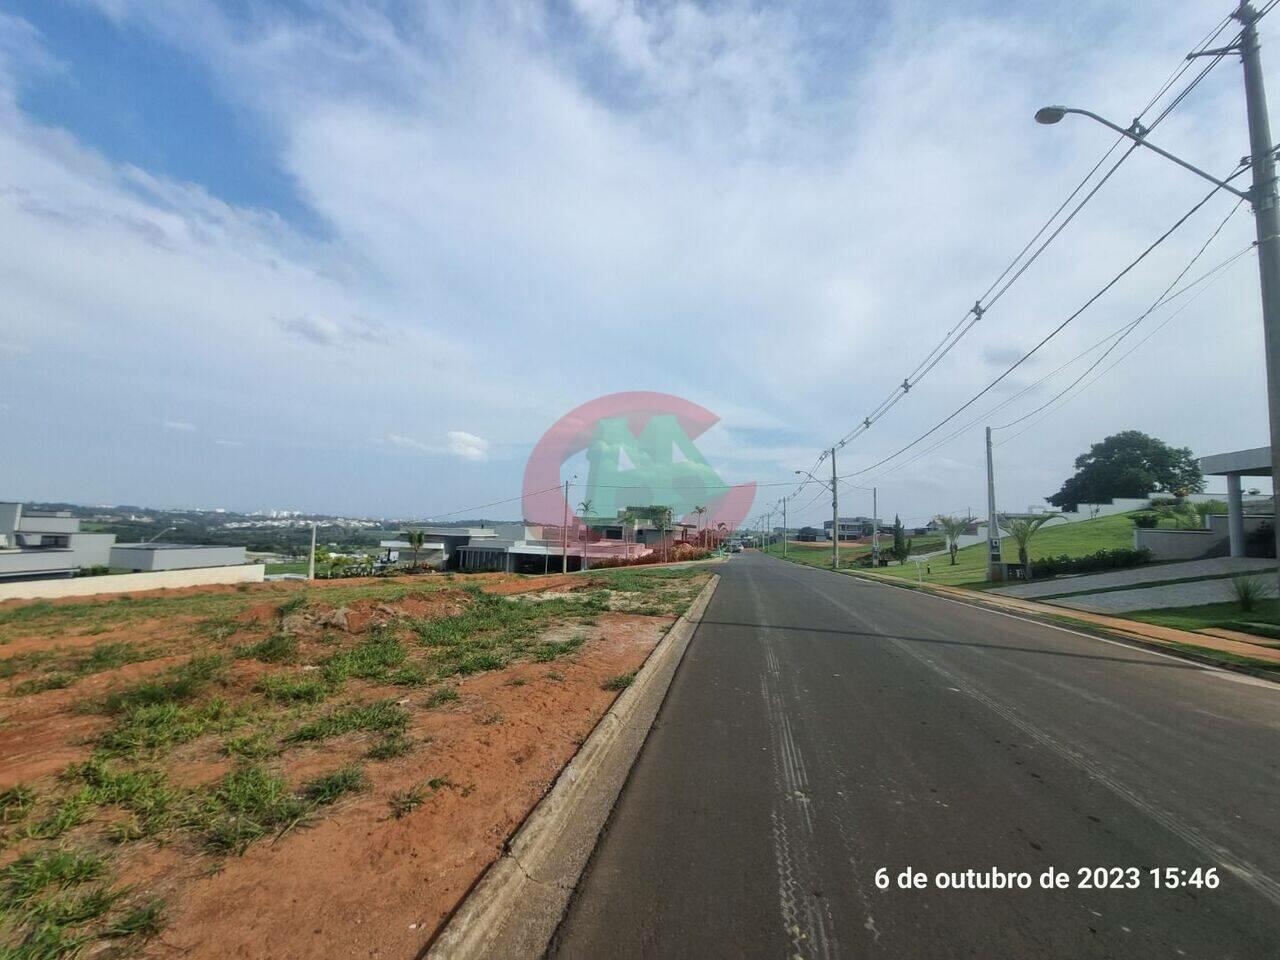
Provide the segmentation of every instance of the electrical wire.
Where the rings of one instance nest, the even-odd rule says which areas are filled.
[[[1085,301],[1083,305],[1070,315],[1013,364],[945,418],[898,450],[868,466],[845,476],[857,476],[875,469],[914,447],[951,421],[1006,378],[1109,291],[1217,194],[1221,188],[1216,186],[1100,289]]]
[[[916,367],[885,399],[837,442],[836,447],[840,448],[866,431],[890,410],[943,359],[981,318],[1020,278],[1072,221],[1140,144],[1133,143],[1028,258],[1019,263],[1091,179],[1126,137],[1119,137],[1006,267],[973,306]],[[1135,119],[1135,125],[1157,104],[1190,67],[1189,57],[1170,75]],[[1146,132],[1155,128],[1190,92],[1223,56],[1218,54],[1153,122]],[[1228,15],[1194,48],[1193,53],[1204,52],[1232,19]]]
[[[1099,365],[1124,341],[1126,337],[1152,313],[1165,302],[1170,293],[1190,270],[1244,202],[1242,198],[1236,203],[1184,267],[1146,310],[1136,318],[1104,352],[1071,383],[1057,394],[1036,408],[1007,423],[993,427],[993,431],[1003,430],[1029,419],[1048,407],[1064,394],[1068,392]]]
[[[1135,322],[1131,321],[1112,332],[996,405],[971,419],[945,437],[905,460],[874,476],[872,480],[879,480],[914,463],[947,444],[979,423],[1013,403],[1040,385],[1107,343],[1133,329]],[[1252,243],[1166,297],[1157,306],[1165,306],[1193,290],[1197,290],[1189,301],[1178,308],[1174,315],[1189,307],[1206,289],[1202,284],[1210,286],[1221,278],[1222,273],[1245,255],[1255,248],[1256,244]],[[1159,324],[1158,329],[1168,322],[1169,318]]]
[[[1158,324],[1121,356],[1117,358],[1096,376],[1073,394],[1061,402],[1055,410],[1051,410],[1019,431],[1005,438],[995,445],[1001,446],[1021,436],[1036,426],[1049,416],[1091,387],[1161,330],[1185,311],[1214,283],[1222,278],[1220,273],[1205,287],[1200,290],[1187,302]],[[1252,245],[1226,262],[1224,266],[1231,266],[1256,246]]]

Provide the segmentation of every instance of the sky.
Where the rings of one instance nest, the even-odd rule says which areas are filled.
[[[698,403],[721,418],[697,445],[727,483],[760,483],[755,510],[769,509],[802,469],[864,419],[958,322],[1116,139],[1084,117],[1042,127],[1031,116],[1047,102],[1084,107],[1126,124],[1234,4],[1227,2],[774,2],[306,0],[10,0],[0,8],[0,427],[6,440],[0,499],[429,517],[519,495],[526,458],[545,430],[574,407],[619,390],[659,390]],[[1218,194],[1117,285],[960,417],[896,460],[868,469],[941,421],[1059,324],[1206,194],[1206,183],[1145,150],[1131,157],[960,343],[872,428],[840,450],[842,515],[869,514],[873,483],[882,513],[920,522],[937,513],[985,510],[984,431],[1035,410],[1079,374],[1096,352],[1036,387],[1038,379],[1141,315],[1187,265],[1236,203]],[[1101,368],[1154,335],[1073,399],[994,435],[1000,509],[1043,505],[1092,442],[1134,428],[1203,454],[1265,445],[1267,428],[1257,267],[1249,253],[1143,321]],[[1152,134],[1152,141],[1224,176],[1248,149],[1239,63],[1220,62]],[[1184,277],[1190,281],[1249,246],[1253,221],[1241,206]],[[829,499],[813,484],[791,500],[791,526],[830,518]],[[1279,18],[1262,22],[1263,59],[1274,102],[1280,94]]]

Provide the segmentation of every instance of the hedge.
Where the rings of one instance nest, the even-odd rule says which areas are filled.
[[[1031,578],[1051,577],[1067,573],[1082,573],[1138,566],[1152,561],[1152,555],[1149,549],[1116,548],[1100,550],[1089,555],[1073,557],[1066,555],[1038,559],[1031,562]]]

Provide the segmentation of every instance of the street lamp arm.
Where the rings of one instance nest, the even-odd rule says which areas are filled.
[[[1042,124],[1057,124],[1065,114],[1076,114],[1090,118],[1138,144],[1143,146],[1208,181],[1242,199],[1253,201],[1250,193],[1238,189],[1148,141],[1139,125],[1137,130],[1122,127],[1093,112],[1083,109],[1058,106],[1050,106],[1037,111],[1035,119]]]

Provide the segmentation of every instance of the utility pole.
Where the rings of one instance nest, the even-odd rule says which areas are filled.
[[[787,559],[787,498],[783,496],[782,501],[782,559]]]
[[[1253,172],[1250,190],[1242,191],[1147,141],[1147,130],[1135,121],[1128,129],[1087,110],[1060,106],[1045,106],[1035,113],[1036,122],[1056,125],[1067,113],[1086,116],[1241,198],[1249,200],[1255,217],[1268,393],[1268,408],[1273,482],[1280,482],[1280,211],[1277,207],[1276,165],[1259,50],[1257,22],[1261,17],[1249,0],[1242,0],[1232,16],[1243,26],[1239,39],[1227,47],[1194,51],[1187,59],[1205,56],[1220,57],[1233,52],[1240,55],[1243,68],[1250,148],[1249,163]],[[1280,525],[1275,526],[1276,549],[1280,554]]]
[[[1277,206],[1276,165],[1273,149],[1256,24],[1258,14],[1247,0],[1243,0],[1234,16],[1243,26],[1240,47],[1243,66],[1249,132],[1252,174],[1250,197],[1255,216],[1265,347],[1272,471],[1273,481],[1280,484],[1280,210]],[[1274,525],[1277,548],[1280,557],[1280,525]]]
[[[568,513],[569,511],[569,496],[570,482],[566,480],[564,486],[564,505],[562,529],[562,574],[567,574]]]
[[[836,447],[831,448],[832,474],[831,486],[832,494],[833,524],[832,534],[833,538],[833,570],[839,570],[839,529],[838,506],[838,481],[836,469]]]
[[[317,525],[314,521],[312,525],[310,550],[308,570],[308,580],[315,580],[315,560],[317,536]]]
[[[986,429],[986,451],[988,506],[988,523],[987,527],[989,554],[989,566],[988,579],[992,581],[1003,580],[1003,570],[1000,543],[1000,538],[997,520],[994,486],[991,429],[989,425]]]
[[[879,533],[877,487],[873,486],[872,490],[873,494],[873,523],[872,546],[872,567],[879,567]]]

